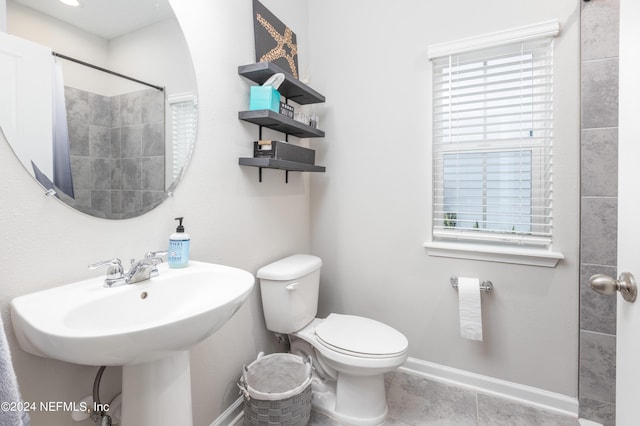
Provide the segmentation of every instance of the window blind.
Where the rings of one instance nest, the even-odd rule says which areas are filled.
[[[193,141],[195,141],[197,129],[197,106],[194,95],[189,94],[182,94],[170,97],[169,102],[171,110],[172,157],[172,176],[174,181],[181,175],[184,167],[187,164],[193,148]]]
[[[434,58],[432,62],[433,72],[433,239],[445,240],[454,239],[528,245],[550,245],[552,235],[552,155],[553,133],[553,37],[545,37]]]

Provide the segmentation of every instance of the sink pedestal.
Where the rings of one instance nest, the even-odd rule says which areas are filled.
[[[189,426],[193,424],[192,416],[190,366],[189,351],[181,351],[156,361],[123,366],[122,395],[122,426],[153,426],[172,425]]]

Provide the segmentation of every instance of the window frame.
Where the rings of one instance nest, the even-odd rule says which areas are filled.
[[[167,101],[169,107],[167,139],[167,147],[166,152],[170,154],[167,159],[169,166],[167,167],[168,179],[172,186],[181,180],[185,169],[189,162],[194,148],[194,141],[197,136],[198,118],[198,100],[196,95],[191,92],[186,92],[182,93],[174,94],[168,96]],[[189,137],[194,139],[188,145],[182,140],[187,132]],[[182,122],[176,122],[181,117],[187,121]],[[187,108],[179,110],[182,106]]]
[[[450,240],[444,241],[434,241],[431,228],[433,221],[429,220],[429,238],[422,244],[429,256],[492,262],[553,268],[565,257],[561,252],[555,251],[550,247],[532,247]],[[442,43],[433,44],[428,47],[427,55],[429,59],[480,48],[547,36],[556,37],[560,32],[560,26],[557,18],[547,21],[491,33]]]
[[[551,135],[543,134],[543,143],[535,139],[528,142],[522,137],[491,142],[483,140],[470,144],[463,141],[443,143],[446,138],[455,139],[455,134],[444,135],[444,127],[436,127],[436,115],[440,114],[440,124],[447,122],[447,114],[452,114],[451,109],[438,111],[435,106],[432,114],[434,134],[433,150],[432,197],[432,239],[437,242],[458,241],[487,243],[491,244],[541,247],[550,248],[552,241],[552,226],[543,221],[553,219],[546,216],[550,205],[536,206],[531,201],[530,232],[520,232],[515,236],[504,230],[488,229],[471,231],[469,227],[458,229],[453,229],[445,225],[446,218],[445,193],[446,178],[444,160],[447,155],[464,155],[468,153],[481,153],[531,150],[531,156],[545,155],[551,152],[551,148],[544,143],[545,138],[552,140],[553,129]],[[477,68],[482,74],[477,78],[481,80],[486,73],[486,68],[493,66],[488,63],[486,53],[498,50],[505,45],[548,39],[558,34],[560,26],[556,20],[544,23],[433,46],[429,47],[429,59],[444,59],[443,71],[447,65],[445,59],[449,59],[448,67],[453,68],[451,59],[454,55],[463,54],[470,59],[469,63],[474,65],[475,56],[481,66]],[[544,177],[547,172],[545,164],[541,166],[532,160],[531,177],[531,200],[545,199],[547,189]],[[452,81],[435,83],[435,77],[445,75],[444,73],[436,75],[434,70],[432,93],[436,101],[436,90],[453,86]],[[469,126],[472,133],[474,128],[484,128],[482,138],[486,138],[487,130],[486,119],[488,115],[483,112],[479,118],[484,118],[484,124],[476,124]],[[531,55],[531,79],[535,81],[534,64],[538,58]],[[484,208],[487,197],[485,193],[479,207]],[[553,40],[551,40],[551,67],[553,63]],[[484,82],[476,83],[472,87],[482,87],[488,83]],[[532,129],[535,129],[535,113],[532,113]],[[528,234],[543,234],[547,232],[549,236],[532,236]],[[534,214],[532,209],[539,209],[543,214]],[[513,58],[518,53],[510,52],[506,55]],[[520,53],[521,57],[527,54],[536,55],[532,53]],[[483,183],[488,177],[483,173]],[[553,71],[551,71],[551,85],[553,80]],[[532,85],[532,96],[536,95]],[[443,132],[436,136],[438,130]],[[436,203],[439,198],[442,204]],[[549,120],[553,124],[553,116]]]

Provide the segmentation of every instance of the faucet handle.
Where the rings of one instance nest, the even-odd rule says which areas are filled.
[[[163,262],[163,259],[159,256],[166,256],[168,253],[168,251],[164,250],[160,251],[150,251],[145,254],[145,259],[153,259],[153,263],[156,265]]]
[[[113,259],[102,261],[92,264],[88,265],[89,270],[93,270],[103,266],[111,266],[115,267],[119,266],[120,268],[122,267],[121,260],[118,258],[113,258]]]
[[[168,253],[169,252],[165,250],[162,250],[158,251],[150,251],[145,254],[145,258],[149,258],[162,256],[166,256]]]
[[[116,282],[124,277],[124,270],[122,266],[121,260],[118,258],[114,258],[109,260],[103,261],[88,265],[89,270],[93,270],[99,268],[103,266],[108,266],[105,282],[105,286],[112,286]]]
[[[159,272],[157,268],[157,265],[163,262],[163,258],[159,256],[164,256],[168,255],[168,251],[164,250],[160,251],[150,251],[145,254],[145,259],[149,259],[153,266],[153,268],[150,273],[150,277],[154,277],[159,275]]]

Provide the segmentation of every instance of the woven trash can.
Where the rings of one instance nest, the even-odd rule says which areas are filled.
[[[278,353],[267,355],[260,353],[257,359],[243,369],[243,373],[238,385],[244,397],[244,424],[252,426],[290,426],[307,425],[311,411],[311,385],[312,375],[311,358],[304,359],[299,356],[288,353]]]

